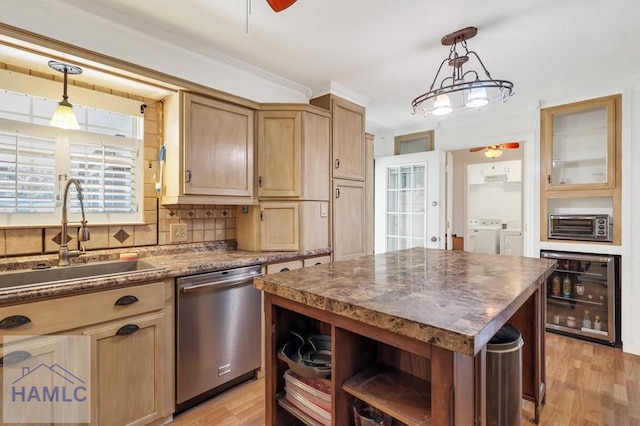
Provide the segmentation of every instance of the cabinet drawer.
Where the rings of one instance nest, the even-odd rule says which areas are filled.
[[[307,258],[303,260],[303,267],[308,267],[323,264],[330,263],[331,261],[331,257],[332,256],[328,255],[327,256],[315,257],[311,258]]]
[[[14,319],[18,316],[27,317],[30,322],[14,328],[0,329],[0,335],[41,335],[67,330],[147,312],[164,309],[164,282],[155,283],[116,289],[101,292],[41,301],[6,307],[0,309],[0,322],[4,319]]]
[[[275,264],[271,264],[266,266],[266,274],[282,272],[289,270],[298,269],[303,267],[303,263],[302,260],[297,260],[293,261],[285,262]]]

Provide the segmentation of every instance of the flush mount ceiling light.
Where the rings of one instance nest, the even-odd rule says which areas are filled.
[[[66,129],[79,129],[80,127],[78,123],[74,112],[72,108],[72,104],[68,102],[67,89],[67,74],[77,75],[82,73],[82,69],[76,66],[70,65],[55,61],[49,61],[48,64],[49,67],[64,74],[63,87],[63,98],[59,103],[50,122],[50,126]]]
[[[477,27],[468,27],[444,36],[440,42],[445,46],[451,46],[448,57],[443,60],[440,65],[428,92],[419,96],[412,101],[413,114],[420,110],[425,114],[443,115],[464,107],[471,108],[479,108],[489,103],[500,99],[504,103],[513,93],[513,83],[509,81],[493,79],[476,52],[467,49],[467,40],[474,37],[477,33]],[[475,59],[479,65],[478,71],[471,69],[465,71],[464,66],[471,59]],[[452,71],[450,75],[439,80],[440,74],[445,63],[451,67]]]

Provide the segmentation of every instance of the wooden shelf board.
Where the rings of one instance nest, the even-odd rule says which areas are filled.
[[[285,396],[285,392],[282,392],[277,395],[276,400],[279,406],[301,421],[306,425],[313,426],[324,426],[324,425],[302,411],[288,401]]]
[[[409,426],[427,425],[431,423],[431,383],[404,372],[381,365],[377,365],[359,373],[345,382],[342,386],[343,390],[361,400],[401,421]]]

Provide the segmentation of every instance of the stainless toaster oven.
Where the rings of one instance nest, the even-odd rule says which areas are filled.
[[[555,239],[591,241],[612,242],[612,221],[610,215],[596,214],[549,214],[548,233],[548,239]]]

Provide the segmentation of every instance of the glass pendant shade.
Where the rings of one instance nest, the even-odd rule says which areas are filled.
[[[444,115],[450,113],[452,110],[451,103],[449,97],[445,94],[437,96],[434,102],[434,107],[432,113],[435,115]]]
[[[64,129],[71,129],[76,130],[80,128],[75,114],[70,104],[66,105],[61,102],[57,107],[54,113],[53,117],[50,122],[51,126]]]
[[[465,106],[471,108],[476,108],[484,106],[488,104],[489,100],[487,96],[486,89],[482,87],[473,87],[473,85],[469,92]]]

